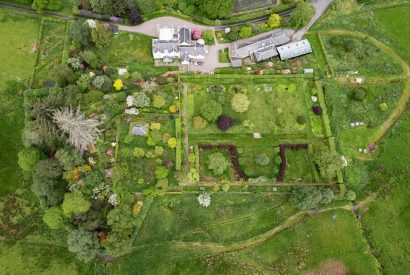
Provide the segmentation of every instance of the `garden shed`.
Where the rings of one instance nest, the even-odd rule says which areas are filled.
[[[148,133],[148,124],[137,124],[133,125],[131,132],[132,135],[141,136],[146,136]]]

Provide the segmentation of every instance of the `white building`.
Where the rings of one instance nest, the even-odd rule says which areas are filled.
[[[308,40],[306,39],[303,40],[287,44],[276,48],[280,58],[282,61],[307,54],[312,53],[312,48]]]
[[[152,50],[154,59],[161,59],[163,62],[168,63],[172,62],[175,59],[179,59],[182,64],[189,64],[191,61],[204,60],[208,51],[205,45],[205,42],[201,39],[196,41],[191,39],[191,32],[188,28],[184,27],[177,29],[170,27],[162,27],[158,29],[159,36],[158,39],[152,39]]]

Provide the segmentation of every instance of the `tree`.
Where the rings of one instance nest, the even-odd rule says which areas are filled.
[[[153,100],[153,107],[156,108],[161,108],[165,105],[166,101],[162,96],[158,95],[154,95]]]
[[[295,207],[301,210],[306,210],[316,208],[319,203],[320,203],[322,199],[322,195],[320,191],[315,187],[309,186],[296,186],[292,191],[290,199],[290,201],[294,206]]]
[[[80,166],[83,162],[82,156],[78,150],[68,147],[65,148],[62,148],[57,151],[55,155],[57,159],[61,164],[63,166],[64,170],[68,171],[72,170],[75,166]]]
[[[51,207],[46,210],[44,216],[43,215],[43,220],[47,225],[49,227],[52,229],[58,229],[64,226],[64,219],[61,208],[59,207]]]
[[[327,204],[333,201],[335,197],[334,193],[333,192],[330,188],[325,188],[321,190],[322,196],[322,198],[320,202],[322,204]]]
[[[204,194],[200,194],[197,199],[198,199],[199,204],[204,207],[208,207],[209,206],[211,202],[211,198],[209,194],[210,193],[202,193]]]
[[[102,50],[109,46],[111,42],[112,36],[112,34],[111,30],[105,27],[101,24],[98,24],[95,29],[94,28],[91,32],[91,38],[92,40],[95,44],[97,48],[97,49]]]
[[[203,129],[207,127],[207,121],[200,116],[197,116],[193,117],[193,128],[196,129]]]
[[[36,149],[32,148],[27,148],[25,149],[24,149],[18,153],[18,163],[20,167],[23,171],[30,172],[31,172],[34,166],[40,158],[40,151]]]
[[[59,128],[63,134],[63,135],[68,134],[68,141],[70,144],[78,149],[86,149],[88,145],[93,145],[97,142],[99,137],[100,131],[97,127],[100,123],[94,119],[86,119],[83,113],[81,112],[79,106],[75,113],[72,108],[65,107],[58,110],[54,111],[53,116],[53,121]]]
[[[355,90],[353,94],[354,99],[358,101],[362,101],[366,95],[366,94],[363,90],[357,89],[359,90]]]
[[[239,93],[234,95],[231,101],[231,107],[233,111],[241,113],[247,111],[250,104],[250,102],[248,98],[245,94]]]
[[[257,154],[255,158],[255,162],[259,165],[264,166],[269,164],[270,160],[270,159],[267,155],[266,153],[259,153],[261,154]]]
[[[233,0],[206,0],[208,1],[203,1],[200,5],[200,10],[207,14],[207,17],[213,19],[223,19],[228,18],[231,16],[233,7]]]
[[[215,176],[216,175],[217,176],[223,174],[226,169],[231,166],[231,163],[225,158],[223,154],[218,152],[218,153],[209,154],[207,162],[208,169],[212,170]]]
[[[64,215],[69,217],[74,214],[79,214],[84,213],[88,211],[90,207],[90,203],[83,195],[79,190],[77,190],[72,193],[66,193],[64,196],[64,200],[62,204],[62,209],[64,213]]]
[[[340,157],[337,153],[326,146],[323,146],[320,150],[320,152],[316,155],[315,160],[319,167],[320,175],[324,178],[328,180],[329,180],[333,179],[342,168],[343,167],[343,163]]]
[[[138,6],[140,10],[143,14],[148,14],[161,9],[161,1],[159,0],[136,0]]]
[[[141,16],[139,12],[136,8],[132,8],[129,14],[129,21],[131,25],[136,25],[142,22]]]
[[[91,68],[96,69],[101,66],[101,64],[98,59],[98,58],[95,54],[95,53],[89,50],[86,50],[80,53],[81,58],[91,67]]]
[[[65,189],[65,185],[62,179],[62,168],[58,161],[49,159],[51,160],[42,160],[38,161],[33,170],[33,179],[32,190],[39,200],[46,205],[50,206],[59,204],[62,200],[64,195]]]
[[[211,30],[205,30],[202,35],[202,39],[204,40],[206,44],[210,45],[214,44],[214,38],[213,31]]]
[[[303,125],[305,125],[307,121],[306,116],[302,115],[298,115],[296,120],[298,124]]]
[[[109,9],[107,0],[90,0],[90,4],[93,11],[97,13],[103,14],[107,14],[109,13]]]
[[[158,166],[157,168],[156,166],[155,173],[155,177],[157,180],[167,178],[168,174],[168,169],[164,166]]]
[[[121,206],[116,207],[112,210],[108,212],[107,217],[107,224],[111,227],[112,231],[117,232],[122,232],[131,230],[134,227],[136,220],[132,213],[131,209],[127,206],[123,205],[119,205]]]
[[[78,258],[82,261],[88,262],[92,260],[96,257],[99,252],[99,246],[98,239],[96,235],[85,230],[81,228],[75,229],[70,232],[67,238],[67,245],[70,252],[76,253]]]
[[[117,232],[110,232],[107,236],[105,241],[104,244],[105,249],[108,254],[113,257],[119,257],[126,254],[130,253],[132,250],[132,240],[130,237],[124,236],[124,234]]]
[[[77,47],[82,48],[87,47],[90,43],[91,33],[91,29],[85,24],[81,24],[80,21],[75,21],[71,24],[70,29],[70,35],[74,42],[76,43]]]
[[[77,78],[77,77],[74,72],[69,66],[65,64],[62,64],[58,66],[56,70],[56,79],[57,83],[60,87],[64,87],[70,84],[74,84]]]
[[[62,0],[34,0],[32,4],[32,7],[38,11],[48,10],[55,11],[59,10],[62,8],[63,4]]]
[[[267,24],[269,28],[276,28],[280,26],[281,21],[281,17],[277,14],[271,14],[268,20],[267,19]]]
[[[234,125],[234,121],[231,117],[224,115],[220,115],[217,122],[218,127],[221,131],[225,131],[232,127]]]
[[[242,28],[241,26],[239,33],[239,37],[242,39],[250,37],[252,34],[252,27],[250,26],[243,26]]]
[[[210,100],[202,106],[201,111],[202,116],[209,122],[216,121],[218,118],[222,113],[222,106],[217,102],[213,100]]]
[[[150,104],[150,98],[143,92],[139,92],[141,93],[137,93],[134,97],[134,106],[139,107],[148,107]]]
[[[145,155],[145,153],[144,149],[140,147],[136,147],[135,149],[134,147],[133,154],[134,156],[138,158],[146,156]]]
[[[314,12],[314,10],[310,3],[309,3],[302,1],[297,4],[297,6],[292,13],[291,12],[289,23],[290,21],[290,26],[294,27],[295,28],[301,28],[306,25],[312,16]]]

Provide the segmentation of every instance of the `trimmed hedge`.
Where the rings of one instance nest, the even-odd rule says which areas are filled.
[[[332,132],[328,115],[327,108],[325,102],[323,91],[322,87],[319,81],[315,81],[316,87],[318,91],[318,97],[319,103],[322,108],[322,116],[325,129],[325,135],[326,137],[330,137],[332,136]]]
[[[333,68],[330,64],[327,51],[324,44],[322,37],[318,32],[317,34],[318,40],[323,51],[326,63],[330,71],[332,76],[334,76],[334,72]]]
[[[181,170],[182,162],[181,150],[182,146],[181,131],[181,118],[179,117],[175,119],[176,133],[176,138],[177,142],[176,149],[176,170],[179,171]]]
[[[189,75],[181,75],[181,80],[187,82],[198,82],[198,80],[204,81],[215,82],[215,79],[218,79],[220,81],[225,81],[222,83],[230,84],[245,83],[249,83],[249,80],[251,80],[255,83],[262,83],[273,82],[277,79],[293,79],[297,78],[302,79],[314,79],[313,75],[306,74],[284,75],[240,75],[234,74],[230,75],[226,74],[202,75],[198,74],[191,74]]]
[[[200,159],[199,146],[197,145],[196,144],[194,148],[195,160],[195,168],[199,173],[200,169]]]

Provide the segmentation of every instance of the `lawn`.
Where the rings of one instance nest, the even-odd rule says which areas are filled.
[[[227,49],[220,50],[219,53],[219,62],[222,63],[230,63],[229,54],[229,48],[225,48]]]
[[[252,178],[264,177],[273,181],[277,178],[280,161],[278,157],[278,145],[282,143],[310,143],[316,151],[323,143],[323,122],[321,116],[313,115],[312,106],[319,104],[312,102],[311,97],[317,93],[312,81],[300,79],[284,79],[265,82],[261,81],[249,82],[245,84],[213,84],[206,82],[202,84],[190,84],[188,110],[190,122],[189,129],[189,145],[202,144],[233,144],[237,147],[239,165],[244,173]],[[210,99],[220,103],[222,107],[222,114],[233,118],[234,126],[224,132],[220,130],[215,122],[209,122],[205,128],[201,129],[195,128],[193,118],[201,115],[201,109]],[[287,180],[294,181],[302,179],[306,182],[315,181],[312,172],[311,161],[305,154],[299,155],[292,155],[291,169]],[[242,113],[234,112],[231,107],[231,101],[236,93],[246,94],[251,102],[247,111]],[[201,155],[201,163],[203,171],[201,180],[212,180],[212,172],[206,168],[207,152]],[[256,156],[261,153],[266,153],[269,159],[266,165],[259,165],[255,162]],[[220,178],[234,180],[229,169]],[[253,138],[253,133],[261,133],[261,139]],[[298,122],[299,117],[303,118],[303,123]],[[244,122],[250,123],[251,126],[244,124]],[[301,164],[307,161],[306,165]],[[222,81],[218,83],[226,83]]]
[[[23,101],[21,92],[24,88],[24,83],[27,83],[33,72],[33,67],[35,56],[35,52],[40,23],[40,18],[8,14],[8,10],[0,9],[0,36],[8,39],[0,39],[0,114],[2,118],[0,121],[0,146],[5,149],[0,151],[0,196],[13,191],[21,184],[22,176],[17,161],[17,153],[22,149],[21,134],[21,130],[24,125],[24,118]]]
[[[177,67],[155,67],[152,55],[152,37],[136,33],[120,32],[119,34],[115,35],[109,47],[99,53],[103,61],[106,63],[116,67],[128,67],[129,71],[138,71],[147,79],[151,77],[160,75],[168,71],[177,70]]]

